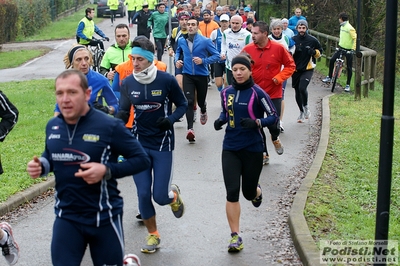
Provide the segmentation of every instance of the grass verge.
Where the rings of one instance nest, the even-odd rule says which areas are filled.
[[[63,18],[51,23],[47,26],[40,30],[40,32],[32,36],[27,37],[21,36],[17,36],[17,42],[35,41],[52,40],[68,39],[75,38],[76,32],[77,27],[80,20],[84,17],[85,13],[85,9],[88,7],[96,8],[98,5],[88,5],[67,17]],[[95,18],[93,22],[98,23],[104,19],[100,18]]]
[[[0,191],[0,201],[5,201],[9,196],[25,189],[42,180],[32,180],[26,172],[26,165],[28,161],[32,159],[33,155],[41,155],[44,149],[45,127],[46,123],[53,115],[55,101],[54,90],[54,80],[35,80],[33,81],[1,83],[1,89],[19,110],[19,121],[1,145],[1,158],[4,172],[0,177],[0,183],[2,188]]]
[[[369,98],[364,98],[360,101],[355,101],[353,94],[340,93],[335,95],[330,98],[331,119],[330,124],[330,137],[327,152],[320,172],[309,194],[304,214],[313,237],[317,244],[319,240],[373,240],[375,236],[375,228],[378,174],[380,141],[380,133],[382,109],[382,88],[377,83],[375,91],[369,91]],[[389,239],[394,240],[400,240],[400,211],[399,207],[400,185],[400,164],[397,159],[400,155],[400,150],[396,148],[400,139],[399,126],[395,124],[393,158],[392,185],[390,216]],[[395,100],[395,118],[400,116],[400,102]],[[396,91],[396,100],[400,95]]]
[[[14,68],[23,64],[33,59],[41,56],[45,54],[51,50],[50,48],[40,48],[42,49],[28,50],[13,51],[5,52],[0,52],[0,69]]]

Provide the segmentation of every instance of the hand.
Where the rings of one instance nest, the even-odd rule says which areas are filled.
[[[355,53],[355,51],[354,50],[350,50],[345,53],[350,54],[354,55]]]
[[[93,40],[89,38],[86,40],[90,42]]]
[[[241,118],[240,121],[241,126],[244,128],[249,129],[253,129],[258,127],[257,122],[254,120],[250,118]]]
[[[162,131],[170,130],[171,128],[171,123],[169,119],[165,117],[162,117],[158,118],[156,122],[156,126]]]
[[[315,49],[310,47],[311,46],[306,46],[307,51],[310,56],[314,56],[316,53]]]
[[[42,166],[40,161],[38,157],[36,156],[34,156],[32,160],[27,164],[27,171],[30,176],[34,179],[40,177],[40,176],[42,172]]]
[[[96,101],[94,102],[93,102],[92,106],[97,109],[107,114],[109,114],[109,108],[107,106],[103,106],[103,105]]]
[[[193,62],[197,65],[199,65],[203,63],[203,60],[201,58],[197,57],[193,57]]]
[[[110,39],[109,38],[109,37],[106,37],[104,38],[108,43]]]
[[[151,33],[152,31],[151,27],[148,27],[147,30],[148,33]]]
[[[92,162],[88,163],[85,163],[80,165],[80,169],[75,173],[75,177],[78,177],[83,179],[86,183],[90,184],[94,184],[100,182],[103,178],[106,172],[106,166],[103,164]]]
[[[221,120],[219,119],[216,119],[214,122],[214,129],[217,131],[222,129],[222,125],[225,123]]]
[[[183,65],[183,61],[181,60],[177,60],[176,62],[176,66],[179,70]]]
[[[115,75],[115,69],[114,71],[111,67],[110,70],[107,74],[107,79],[109,80],[113,80]]]

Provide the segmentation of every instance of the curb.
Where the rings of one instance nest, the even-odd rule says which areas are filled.
[[[313,238],[312,237],[304,216],[304,210],[309,190],[312,186],[320,170],[325,156],[329,140],[330,122],[330,116],[329,99],[330,95],[323,97],[322,106],[322,124],[320,138],[318,148],[312,164],[308,172],[296,194],[293,202],[288,221],[290,229],[290,233],[295,246],[303,265],[321,265],[320,260],[320,252]]]
[[[45,192],[49,189],[54,187],[55,185],[55,180],[54,176],[48,176],[46,180],[37,184],[34,185],[23,191],[17,193],[9,197],[5,202],[1,203],[0,204],[0,216],[2,216],[23,204],[29,201]]]

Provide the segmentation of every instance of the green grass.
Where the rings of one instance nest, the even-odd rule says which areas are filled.
[[[33,59],[43,55],[50,51],[50,49],[46,49],[40,48],[42,49],[13,51],[5,52],[0,52],[0,69],[14,68],[23,64]]]
[[[80,20],[84,17],[86,7],[92,7],[96,9],[97,5],[88,5],[69,16],[61,19],[52,23],[40,30],[40,32],[32,36],[25,37],[23,36],[17,36],[17,42],[35,41],[50,40],[54,40],[75,38],[76,32],[77,27]],[[100,18],[95,18],[93,22],[98,23],[104,19]]]
[[[19,110],[19,121],[1,145],[1,158],[4,172],[0,177],[1,190],[0,191],[0,201],[5,201],[10,195],[23,190],[29,187],[33,184],[41,181],[40,179],[36,180],[31,179],[26,171],[27,162],[35,155],[41,155],[44,149],[45,127],[46,123],[53,115],[55,101],[54,90],[54,80],[33,80],[35,81],[15,82],[1,83],[1,89]]]
[[[336,94],[330,98],[331,119],[330,124],[330,137],[327,152],[320,172],[309,194],[305,210],[305,216],[312,234],[318,244],[318,240],[357,239],[369,240],[375,238],[375,228],[379,153],[380,145],[380,127],[382,111],[382,86],[374,91],[369,91],[369,98],[363,98],[359,101],[354,101],[354,94]],[[394,240],[400,240],[400,206],[399,202],[400,190],[400,164],[398,160],[400,151],[397,147],[400,137],[400,126],[395,124],[393,157],[392,188],[390,216],[389,239]],[[394,109],[396,118],[400,116],[400,102],[396,100]],[[396,92],[395,99],[399,99],[400,94]]]

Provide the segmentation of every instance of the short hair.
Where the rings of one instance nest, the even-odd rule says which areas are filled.
[[[83,90],[84,91],[85,91],[89,88],[88,81],[85,75],[81,71],[73,69],[70,69],[66,70],[61,73],[56,77],[55,81],[56,83],[58,79],[64,79],[69,77],[70,76],[76,75],[79,77],[80,81],[80,85]]]
[[[188,21],[191,20],[196,20],[197,26],[199,25],[199,22],[196,17],[192,16],[188,19]]]
[[[88,7],[90,8],[86,8],[85,11],[85,15],[89,14],[90,13],[96,9],[92,8]]]
[[[283,25],[282,20],[278,19],[274,19],[273,21],[272,19],[270,26],[270,30],[273,31],[271,30],[278,27],[282,29],[283,29]]]
[[[263,21],[256,21],[253,25],[253,27],[259,27],[260,31],[260,32],[264,33],[265,31],[268,35],[269,32],[268,30],[269,28],[269,27],[267,23]]]
[[[115,28],[114,33],[115,34],[117,29],[122,29],[126,28],[127,29],[129,34],[130,34],[130,31],[128,25],[126,24],[120,23],[122,24],[118,24]]]
[[[339,18],[343,20],[344,21],[348,21],[349,17],[345,12],[343,12],[339,14]]]
[[[145,50],[149,51],[154,54],[155,52],[154,44],[145,36],[144,35],[140,35],[136,37],[135,38],[131,44],[131,48],[138,47],[139,47]]]

